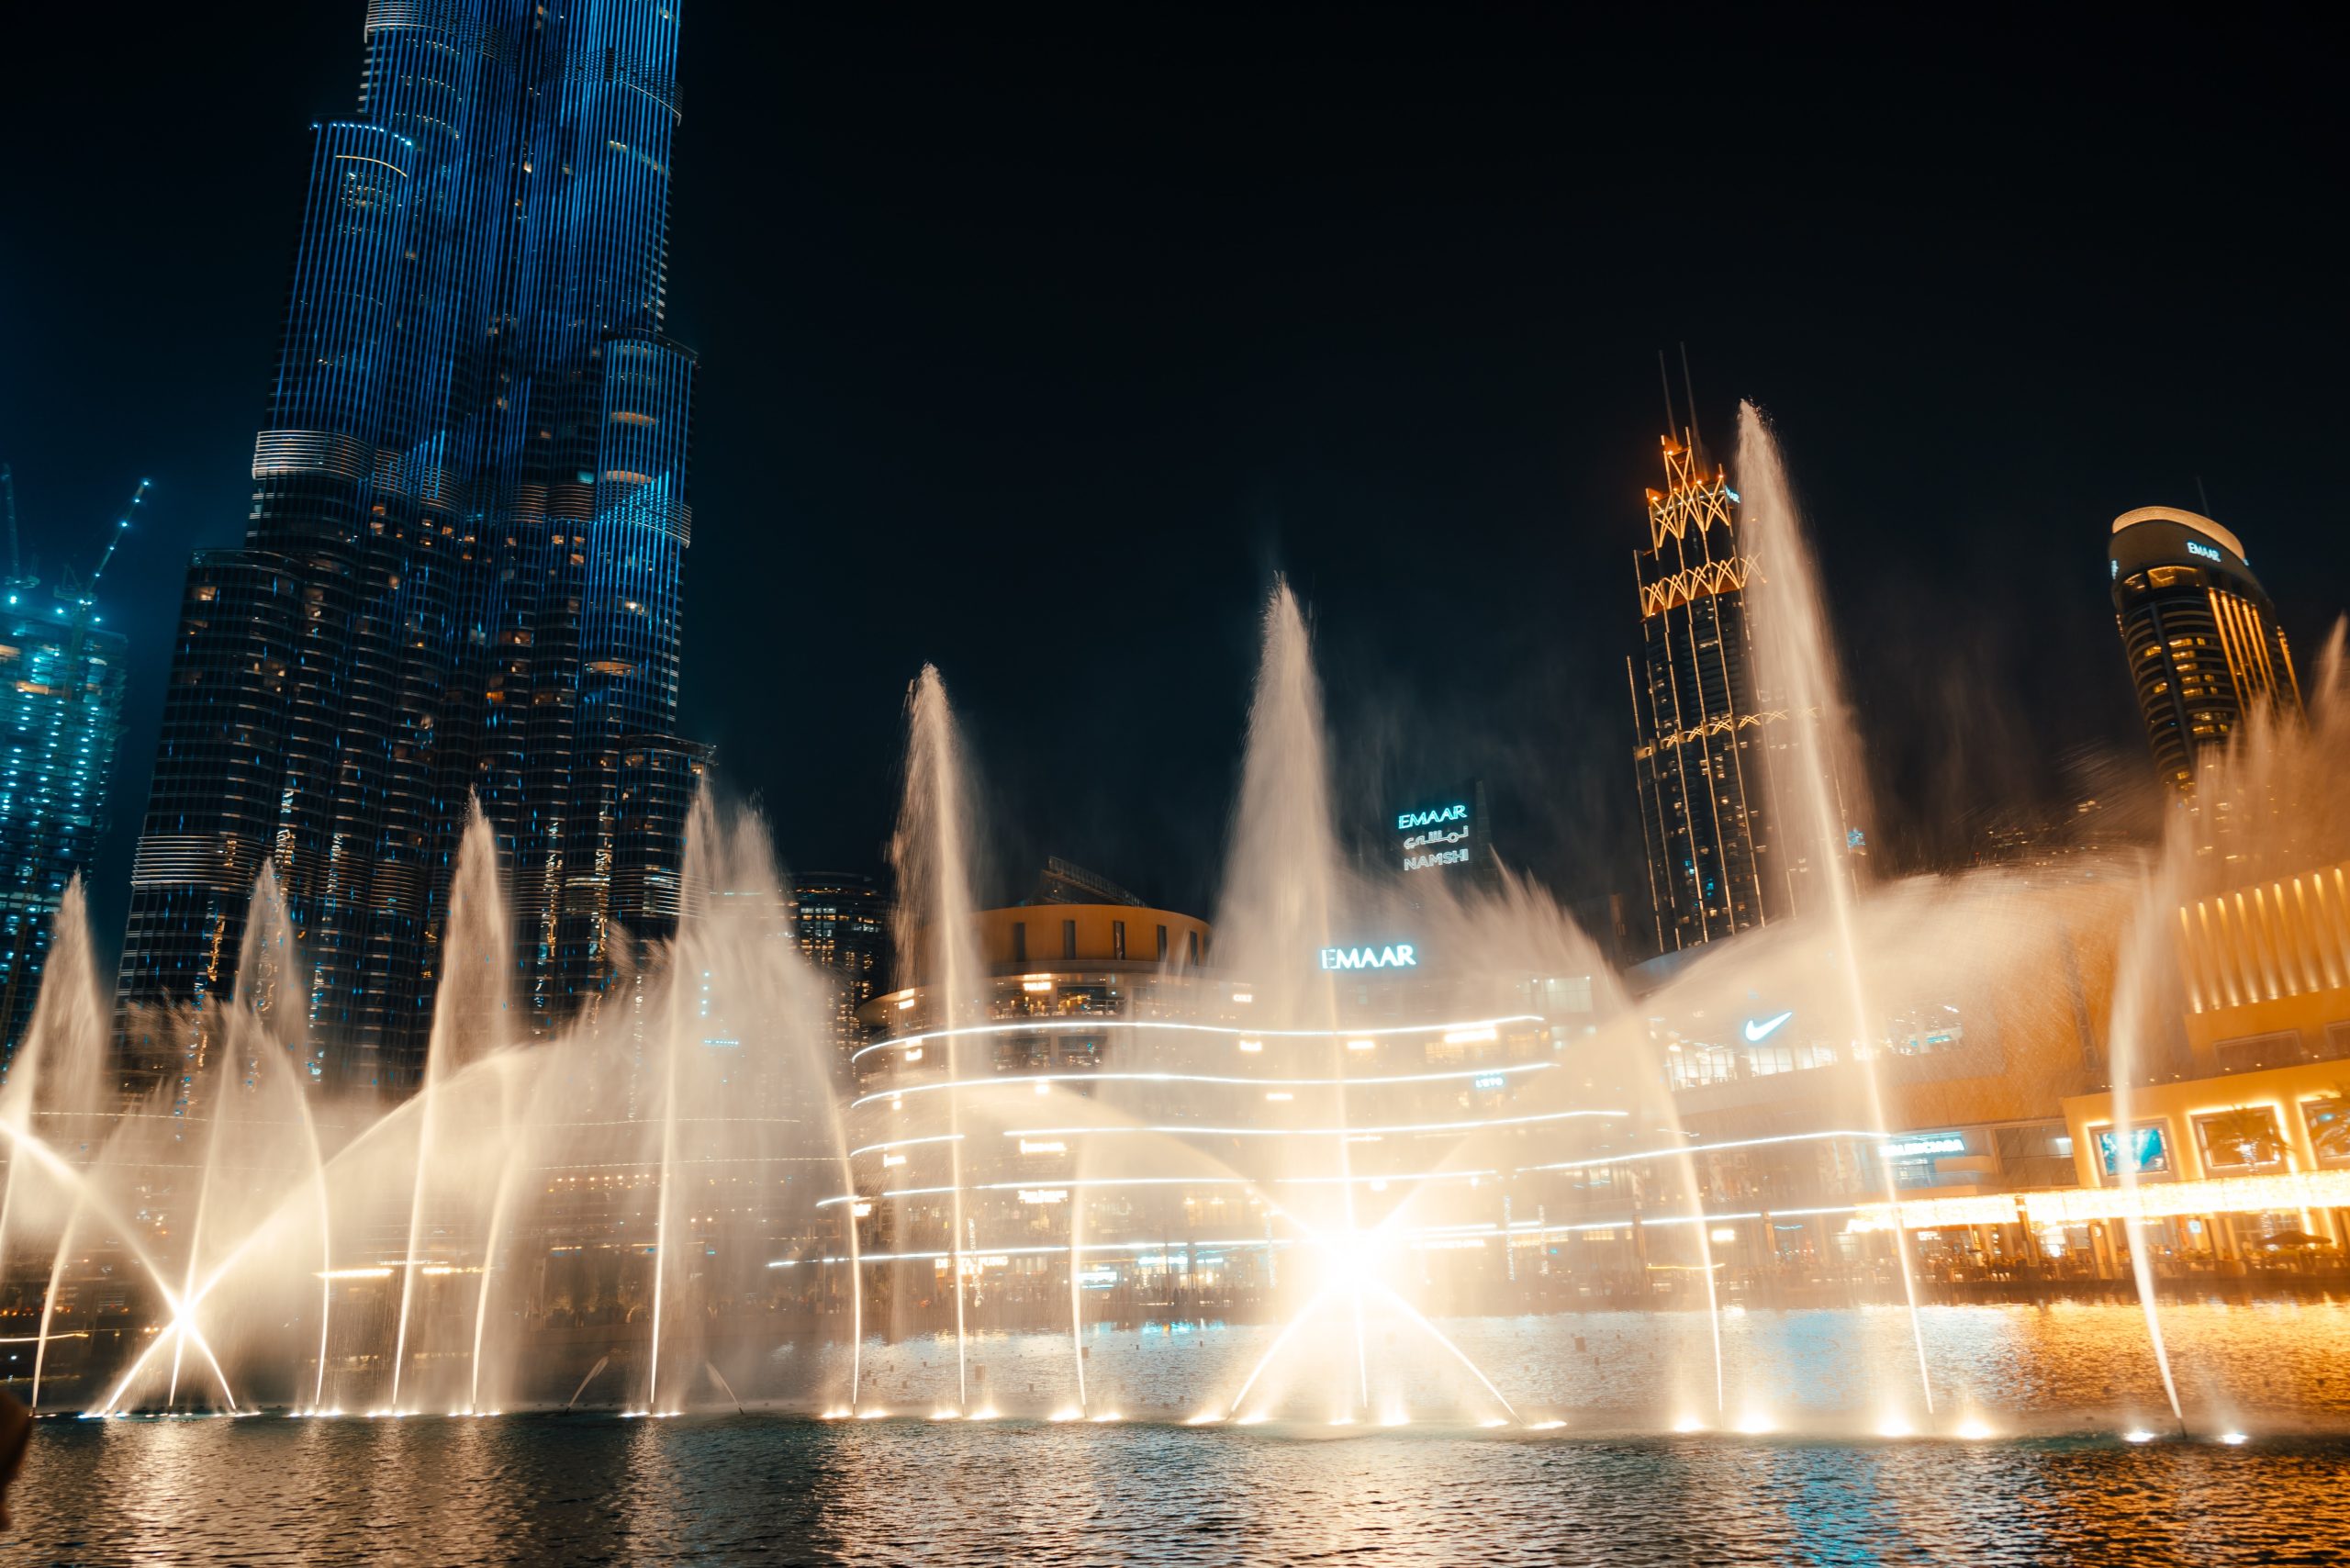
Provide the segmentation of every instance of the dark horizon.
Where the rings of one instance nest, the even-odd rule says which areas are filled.
[[[1725,457],[1738,397],[1770,409],[1810,511],[1895,869],[1950,865],[1998,812],[2059,809],[2080,790],[2152,794],[2104,582],[2105,528],[2122,510],[2160,502],[2205,510],[2244,536],[2308,675],[2342,606],[2350,550],[2324,467],[2296,448],[2339,358],[2322,304],[2344,220],[2327,202],[2328,84],[2315,52],[2168,22],[2023,40],[1714,33],[1661,84],[1670,48],[1521,13],[1442,25],[1403,12],[1318,12],[1021,37],[947,12],[916,21],[708,7],[685,19],[668,330],[701,354],[693,548],[685,560],[684,730],[715,743],[729,792],[762,800],[790,867],[874,870],[892,822],[903,687],[925,660],[946,673],[990,804],[999,896],[1018,896],[1046,852],[1088,864],[1152,900],[1211,914],[1264,590],[1283,571],[1314,613],[1345,808],[1354,816],[1472,774],[1494,789],[1498,847],[1570,900],[1635,889],[1626,657],[1637,635],[1630,567],[1664,415],[1654,355],[1687,343],[1704,435]],[[101,947],[117,945],[186,554],[241,536],[251,443],[279,334],[310,121],[349,113],[363,7],[289,6],[263,51],[194,17],[51,17],[55,56],[110,65],[24,83],[21,166],[0,263],[13,373],[0,387],[0,454],[16,466],[27,553],[86,568],[137,479],[158,488],[107,577],[107,620],[132,639],[128,727],[93,891]]]

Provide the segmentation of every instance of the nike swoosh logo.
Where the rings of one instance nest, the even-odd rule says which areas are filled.
[[[1751,1020],[1742,1025],[1746,1040],[1750,1043],[1759,1043],[1775,1032],[1794,1016],[1793,1010],[1782,1013],[1772,1018],[1759,1022]]]

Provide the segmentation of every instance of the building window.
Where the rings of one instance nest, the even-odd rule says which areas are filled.
[[[1061,923],[1063,958],[1072,960],[1077,958],[1077,922],[1073,919],[1064,919]]]
[[[1013,955],[1015,962],[1024,963],[1028,959],[1025,922],[1015,922],[1013,925]]]
[[[1112,947],[1113,959],[1124,960],[1126,957],[1125,924],[1124,921],[1113,921],[1112,925]]]
[[[1199,933],[1195,929],[1187,933],[1187,961],[1189,965],[1196,967],[1199,961]]]
[[[1157,926],[1157,959],[1163,964],[1167,960],[1169,954],[1169,934],[1167,925],[1161,924]]]

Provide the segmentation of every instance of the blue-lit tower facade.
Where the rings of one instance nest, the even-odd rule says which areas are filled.
[[[515,897],[520,996],[544,1028],[597,995],[613,969],[619,934],[657,938],[677,919],[682,824],[708,752],[676,736],[680,573],[688,538],[693,356],[663,336],[669,160],[676,127],[679,0],[373,0],[357,116],[316,127],[276,377],[252,456],[252,498],[242,546],[198,553],[186,578],[156,767],[136,860],[118,988],[131,1062],[157,1075],[205,1044],[204,1010],[229,994],[250,891],[265,866],[283,888],[308,974],[314,1079],[398,1092],[421,1070],[437,976],[439,927],[469,798],[495,826]],[[168,1005],[193,1007],[197,1028],[162,1026]]]
[[[121,739],[127,641],[118,632],[105,627],[87,596],[40,594],[30,578],[10,578],[0,603],[0,1081],[5,1081],[32,1014],[59,906],[72,879],[87,872],[95,846],[107,826],[107,794]]]

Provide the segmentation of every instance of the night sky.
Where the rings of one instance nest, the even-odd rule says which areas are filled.
[[[925,658],[946,671],[983,774],[999,894],[1021,891],[1047,851],[1192,909],[1210,902],[1237,768],[1259,600],[1279,570],[1309,599],[1329,692],[1343,802],[1357,816],[1472,774],[1490,781],[1499,847],[1573,900],[1639,884],[1624,658],[1637,640],[1632,566],[1663,417],[1656,351],[1687,342],[1703,434],[1726,455],[1740,396],[1773,412],[1816,530],[1874,763],[1885,864],[1946,865],[1998,813],[2146,788],[2104,580],[2107,524],[2132,506],[2200,503],[2243,536],[2307,668],[2350,592],[2334,399],[2344,362],[2340,90],[2332,58],[2281,20],[2213,10],[2192,25],[2149,14],[2072,33],[1939,8],[1948,30],[1788,32],[1663,11],[1610,25],[1583,6],[1539,12],[1109,8],[1057,18],[1018,9],[697,4],[686,13],[668,329],[702,353],[687,600],[684,729],[717,743],[729,789],[763,799],[784,857],[800,868],[877,868],[891,820],[904,685]],[[156,497],[106,580],[106,610],[133,638],[129,725],[97,888],[101,942],[118,942],[186,552],[241,537],[252,442],[274,356],[312,120],[352,113],[362,61],[358,0],[287,0],[236,35],[217,7],[54,7],[11,72],[0,219],[0,451],[17,468],[28,551],[86,567],[139,476]]]

